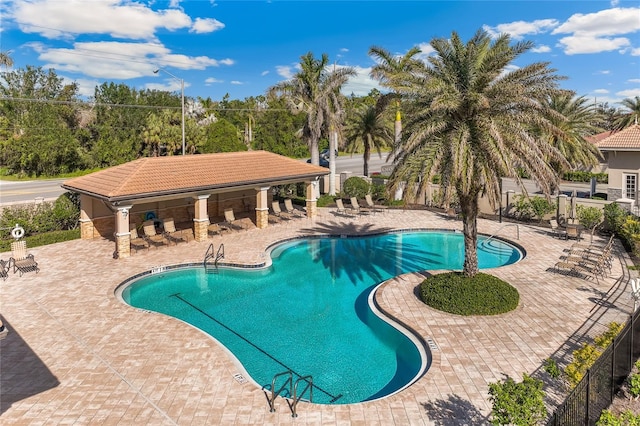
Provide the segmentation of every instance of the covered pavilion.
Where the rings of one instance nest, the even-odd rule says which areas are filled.
[[[316,197],[318,180],[329,173],[328,169],[265,151],[240,152],[160,157],[145,157],[84,176],[65,181],[62,185],[64,189],[79,193],[81,206],[80,223],[82,239],[105,238],[114,238],[116,246],[114,257],[123,258],[130,256],[131,226],[140,226],[143,221],[152,219],[159,220],[170,217],[178,223],[190,223],[196,241],[207,240],[210,218],[222,217],[225,209],[232,208],[236,214],[252,216],[257,228],[266,228],[268,224],[268,207],[273,198],[272,187],[303,182],[306,186],[306,215],[313,218],[317,213]]]

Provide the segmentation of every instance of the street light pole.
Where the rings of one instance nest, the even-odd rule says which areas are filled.
[[[168,71],[162,68],[159,68],[153,71],[157,74],[160,70],[164,72],[181,83],[181,122],[182,144],[182,155],[185,155],[185,113],[184,84],[184,80],[174,75]]]

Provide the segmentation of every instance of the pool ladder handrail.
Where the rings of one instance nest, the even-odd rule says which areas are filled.
[[[297,417],[297,403],[301,400],[303,395],[309,390],[309,402],[313,402],[313,379],[311,375],[307,375],[297,379],[293,387],[293,400],[291,406],[292,413],[292,417]],[[301,381],[305,382],[306,386],[298,396],[298,386]]]
[[[510,223],[504,225],[498,229],[498,230],[485,240],[484,239],[484,243],[487,243],[492,239],[497,236],[498,233],[506,227],[511,226],[515,226],[516,228],[516,236],[518,241],[520,238],[519,228],[519,224]]]
[[[291,395],[291,388],[293,385],[293,372],[290,370],[276,374],[273,378],[271,385],[271,395],[268,399],[269,406],[270,408],[270,412],[275,412],[275,398],[280,395],[283,391],[287,389],[288,384],[289,395]],[[275,390],[276,384],[276,380],[280,377],[285,375],[289,377],[287,379],[284,383],[277,391]]]
[[[217,251],[215,251],[214,243],[211,243],[205,255],[203,262],[203,266],[208,270],[209,261],[213,258],[213,266],[217,269],[217,265],[219,260],[225,258],[224,250],[224,246],[222,243],[219,247]]]

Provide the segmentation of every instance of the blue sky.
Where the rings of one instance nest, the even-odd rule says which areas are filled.
[[[367,76],[374,61],[366,54],[374,44],[400,56],[413,46],[422,47],[424,58],[431,53],[429,41],[436,37],[449,37],[454,30],[466,41],[481,27],[493,34],[507,32],[516,40],[532,40],[536,48],[517,59],[514,67],[547,60],[558,74],[569,78],[560,85],[589,98],[615,106],[620,100],[640,95],[640,2],[636,1],[557,0],[553,1],[281,1],[203,0],[177,1],[69,0],[3,0],[0,4],[0,50],[9,53],[18,69],[29,65],[55,69],[58,75],[78,83],[83,95],[91,96],[96,85],[111,81],[141,88],[180,91],[180,79],[184,80],[186,96],[220,100],[227,92],[233,100],[263,94],[270,86],[294,75],[301,55],[311,51],[318,57],[325,52],[336,66],[353,66],[359,74],[343,89],[346,94],[364,95],[377,84]],[[153,74],[158,67],[168,71]]]

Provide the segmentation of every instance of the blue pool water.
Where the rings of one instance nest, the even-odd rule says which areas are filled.
[[[148,275],[130,283],[120,291],[123,301],[135,307],[160,312],[180,319],[210,334],[234,354],[254,381],[269,388],[274,375],[291,369],[294,380],[307,375],[313,376],[313,402],[344,404],[376,399],[397,392],[424,374],[430,363],[429,353],[420,340],[397,324],[384,321],[372,311],[369,301],[371,292],[379,283],[399,274],[422,270],[462,269],[464,245],[462,234],[445,231],[415,231],[371,236],[341,238],[337,237],[301,239],[280,244],[271,251],[272,264],[265,268],[242,269],[220,267],[217,273],[206,273],[202,267],[181,268]],[[513,246],[496,239],[485,240],[481,237],[477,246],[480,268],[491,268],[513,263],[521,259],[521,252]]]

